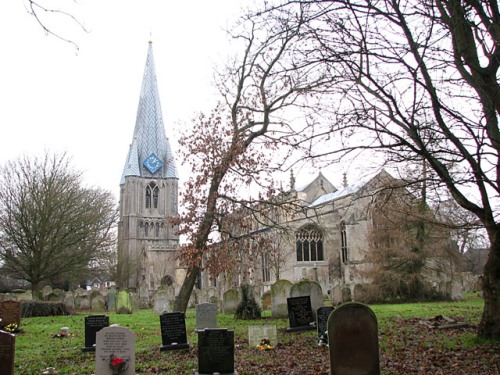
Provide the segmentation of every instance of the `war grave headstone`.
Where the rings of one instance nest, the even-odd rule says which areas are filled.
[[[287,298],[290,297],[290,291],[293,284],[287,280],[282,279],[275,282],[271,287],[271,313],[273,318],[285,318],[288,316],[287,303]]]
[[[350,375],[359,374],[376,375],[380,374],[380,369],[378,335],[378,325],[376,317],[372,310],[367,306],[361,303],[351,302],[342,305],[333,311],[328,321],[328,335],[331,375]]]
[[[314,316],[312,310],[310,298],[309,296],[301,296],[299,297],[291,297],[287,299],[288,311],[288,315],[290,327],[286,329],[286,332],[294,332],[312,330],[316,329],[314,322],[315,322]]]
[[[160,351],[174,350],[189,349],[189,345],[187,341],[187,336],[185,320],[185,314],[181,312],[175,312],[171,313],[165,313],[160,316],[160,322],[162,341],[162,346],[160,347]]]
[[[116,326],[112,326],[104,328],[97,333],[96,338],[96,350],[95,354],[96,370],[96,375],[112,375],[116,374],[125,375],[135,375],[135,334],[127,328]]]
[[[222,375],[229,374],[237,374],[234,369],[234,331],[225,329],[205,329],[198,332],[198,370],[197,375],[218,373]]]
[[[118,293],[116,299],[116,313],[119,314],[132,314],[133,310],[133,308],[131,292],[127,290],[123,290]]]
[[[202,330],[208,328],[217,328],[217,305],[212,303],[202,303],[196,305],[196,330]]]
[[[85,317],[85,345],[82,349],[83,352],[95,352],[96,336],[97,332],[104,328],[109,326],[109,317],[104,315],[93,315]]]
[[[272,347],[275,347],[277,344],[277,329],[276,325],[266,325],[262,326],[248,326],[248,339],[250,348],[260,345],[263,339],[268,339]]]
[[[15,346],[15,335],[4,331],[0,331],[0,374],[5,375],[14,375],[14,368]]]
[[[333,311],[335,307],[329,306],[325,306],[317,309],[317,321],[316,321],[318,340],[318,344],[323,345],[328,345],[327,334],[327,327],[328,319],[330,315]]]
[[[8,300],[6,301],[0,302],[0,311],[1,325],[5,327],[10,324],[16,324],[19,328],[21,321],[21,306],[20,301]]]

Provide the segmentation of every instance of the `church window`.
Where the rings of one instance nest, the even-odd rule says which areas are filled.
[[[159,197],[159,188],[155,183],[151,182],[150,184],[146,186],[145,206],[147,209],[152,208],[158,209]]]
[[[263,282],[269,282],[270,280],[270,263],[269,254],[267,253],[263,253],[262,256],[262,260]]]
[[[144,226],[144,233],[145,237],[148,237],[149,235],[149,223],[146,222]]]
[[[160,227],[160,223],[156,223],[155,228],[155,237],[157,238],[159,237]]]
[[[164,286],[169,287],[173,285],[174,283],[174,281],[172,277],[168,275],[167,275],[163,277],[161,281],[161,285]]]
[[[314,226],[310,226],[302,229],[296,233],[296,255],[297,261],[303,261],[307,262],[312,261],[324,261],[323,242],[323,235],[320,229]]]
[[[340,224],[341,247],[341,249],[342,262],[347,264],[348,260],[348,249],[347,240],[346,225],[344,221],[343,220]]]

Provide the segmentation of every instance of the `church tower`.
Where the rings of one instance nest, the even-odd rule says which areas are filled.
[[[158,90],[151,41],[149,45],[132,141],[127,156],[120,183],[119,219],[118,232],[118,272],[117,280],[121,287],[138,288],[141,299],[162,285],[173,286],[177,264],[176,254],[179,244],[177,229],[170,223],[170,219],[178,215],[178,176],[172,150],[165,132]]]

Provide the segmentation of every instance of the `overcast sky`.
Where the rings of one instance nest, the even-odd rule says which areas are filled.
[[[72,45],[44,33],[33,17],[28,14],[22,0],[2,2],[0,17],[0,47],[2,51],[0,62],[0,164],[24,154],[41,154],[46,150],[53,152],[67,152],[76,168],[83,171],[86,183],[110,190],[118,197],[120,177],[132,136],[149,39],[153,40],[153,49],[160,95],[166,131],[176,156],[178,135],[198,111],[209,111],[217,97],[212,84],[213,67],[225,61],[229,51],[225,29],[232,25],[251,0],[193,0],[188,2],[156,0],[82,0],[77,3],[60,0],[61,9],[69,11],[85,26],[88,32],[81,31],[74,22],[61,16],[54,16],[45,20],[46,26],[58,34],[75,42],[79,48],[78,52]],[[332,176],[325,172],[336,186],[342,181],[341,173]],[[55,1],[39,0],[52,5]]]

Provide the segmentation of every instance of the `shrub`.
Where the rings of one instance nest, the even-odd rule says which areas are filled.
[[[21,313],[22,317],[36,317],[49,316],[70,315],[70,311],[68,309],[63,303],[57,302],[35,301],[21,301]]]
[[[260,319],[261,315],[261,309],[256,301],[254,296],[251,290],[249,285],[243,284],[241,287],[241,300],[238,305],[236,309],[235,316],[236,319],[245,319],[243,320],[252,319]]]

